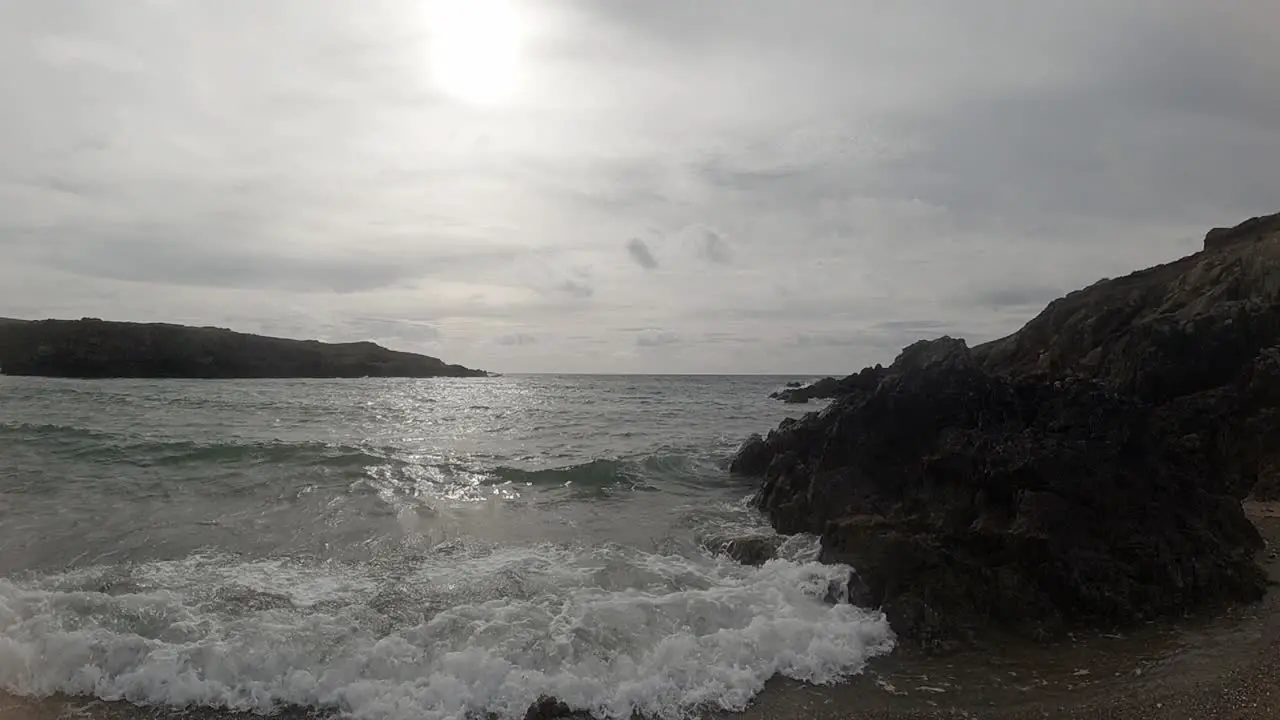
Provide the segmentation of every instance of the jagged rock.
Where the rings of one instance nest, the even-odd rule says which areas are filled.
[[[789,383],[786,389],[769,394],[771,398],[778,399],[790,404],[804,404],[816,399],[829,399],[843,396],[874,385],[883,369],[878,365],[859,374],[839,379],[830,377],[824,378],[808,385],[793,386]]]
[[[770,398],[779,399],[792,404],[804,404],[813,399],[824,399],[833,397],[839,394],[840,380],[833,377],[827,377],[806,385],[799,383],[788,383],[784,389],[770,394]]]
[[[869,600],[884,608],[899,636],[929,648],[944,648],[992,625],[1044,639],[1077,625],[1110,626],[1173,615],[1221,601],[1253,601],[1265,591],[1265,576],[1254,561],[1262,540],[1244,515],[1239,501],[1280,467],[1280,216],[1257,219],[1207,241],[1207,250],[1182,260],[1094,285],[1055,301],[1016,335],[970,350],[962,340],[946,338],[909,345],[889,368],[870,368],[840,381],[841,392],[826,410],[780,424],[736,469],[764,477],[757,501],[780,533],[820,533],[823,559],[856,567]]]
[[[87,318],[76,321],[54,320],[32,321],[0,320],[0,369],[4,374],[94,378],[123,377],[206,378],[370,377],[484,377],[488,373],[446,363],[434,357],[390,350],[369,342],[335,344],[275,338],[234,332],[225,329],[164,324],[121,323]]]
[[[1270,234],[1280,232],[1280,214],[1268,216],[1251,218],[1232,228],[1214,228],[1207,233],[1204,240],[1204,250],[1216,250],[1225,248],[1235,243],[1253,241]]]
[[[553,697],[542,696],[526,712],[523,720],[590,720],[589,713],[574,710],[565,703]]]
[[[729,468],[732,473],[742,475],[757,475],[762,474],[774,457],[763,439],[759,434],[753,434],[743,443],[735,454]]]
[[[776,557],[777,551],[785,538],[775,535],[752,535],[743,537],[734,538],[724,543],[721,550],[728,556],[745,565],[759,566]]]
[[[1003,374],[1022,375],[1035,372],[1096,378],[1121,391],[1155,403],[1227,384],[1252,362],[1261,348],[1274,344],[1280,335],[1280,220],[1280,216],[1257,218],[1225,233],[1230,243],[1209,243],[1212,249],[1074,292],[1053,302],[1016,334],[975,348],[974,353],[987,369]]]

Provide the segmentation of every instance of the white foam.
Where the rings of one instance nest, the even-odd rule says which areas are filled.
[[[531,702],[545,693],[605,717],[628,717],[634,709],[663,718],[683,717],[697,705],[741,710],[773,674],[816,683],[834,682],[861,670],[867,658],[890,651],[893,637],[881,614],[823,601],[833,583],[843,583],[849,569],[808,562],[810,539],[788,549],[787,557],[752,569],[712,555],[689,558],[616,547],[483,548],[455,545],[421,556],[359,566],[282,560],[244,562],[229,556],[205,555],[129,568],[96,568],[20,582],[0,579],[0,689],[37,697],[59,692],[169,706],[198,705],[264,712],[284,704],[339,708],[352,717],[371,720],[458,719],[478,710],[520,717]]]

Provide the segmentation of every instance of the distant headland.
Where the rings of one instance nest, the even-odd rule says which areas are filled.
[[[435,357],[387,349],[371,342],[336,343],[278,338],[237,332],[222,328],[185,326],[175,324],[115,322],[96,319],[30,321],[0,318],[0,372],[9,375],[90,378],[335,378],[380,377],[488,377],[487,372],[449,364]]]

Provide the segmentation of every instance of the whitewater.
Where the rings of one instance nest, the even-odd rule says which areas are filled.
[[[893,634],[881,614],[843,601],[849,568],[818,564],[816,538],[792,536],[763,567],[744,566],[719,552],[726,539],[772,532],[748,503],[755,484],[728,475],[724,464],[742,439],[805,410],[766,397],[790,378],[747,377],[523,376],[477,379],[322,381],[82,381],[0,377],[0,692],[28,699],[69,695],[162,708],[268,713],[287,708],[304,714],[379,720],[520,717],[539,696],[552,696],[601,718],[686,718],[710,710],[743,710],[774,675],[823,685],[845,679],[893,648]]]

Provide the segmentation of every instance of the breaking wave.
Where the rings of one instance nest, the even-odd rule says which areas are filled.
[[[152,705],[268,712],[292,705],[331,710],[364,720],[457,720],[485,713],[518,717],[544,693],[605,718],[626,718],[634,711],[658,718],[683,718],[696,708],[742,709],[774,674],[814,683],[830,683],[859,672],[869,658],[891,651],[894,639],[882,614],[823,600],[844,587],[849,569],[815,563],[814,538],[789,540],[781,558],[754,569],[711,554],[690,558],[615,546],[543,545],[515,548],[453,542],[414,556],[397,556],[366,564],[283,558],[248,561],[226,554],[198,554],[176,561],[90,568],[59,574],[0,580],[0,689],[31,698],[63,693]]]

